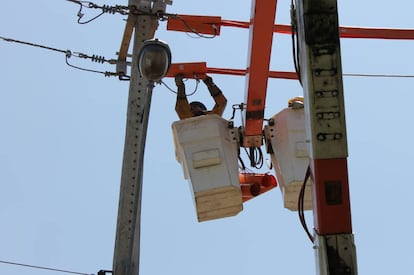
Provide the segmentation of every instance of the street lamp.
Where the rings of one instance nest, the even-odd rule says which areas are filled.
[[[171,52],[169,47],[166,43],[156,39],[145,40],[138,57],[138,65],[140,73],[146,78],[150,81],[157,82],[161,80],[167,73],[171,64]]]

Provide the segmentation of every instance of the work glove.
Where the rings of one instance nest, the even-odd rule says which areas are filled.
[[[185,88],[184,82],[183,81],[183,77],[185,77],[181,74],[179,74],[175,76],[175,82],[177,86],[177,99],[186,99]]]
[[[214,84],[212,77],[208,76],[206,76],[206,77],[203,81],[206,85],[207,86],[211,96],[214,97],[215,97],[221,94],[222,93],[220,89]]]
[[[179,74],[175,76],[175,82],[177,87],[184,86],[183,78],[184,78],[183,74]]]
[[[206,76],[206,77],[203,81],[207,86],[214,85],[212,77],[208,76]]]

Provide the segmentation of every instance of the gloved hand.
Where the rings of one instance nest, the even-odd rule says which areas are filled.
[[[175,76],[175,82],[177,86],[184,86],[183,78],[184,78],[183,74],[179,74]]]
[[[217,87],[213,81],[212,77],[208,76],[206,76],[206,77],[203,81],[206,85],[209,91],[211,96],[214,97],[215,97],[221,94],[222,93],[220,89]]]
[[[206,76],[206,78],[202,81],[208,86],[214,84],[213,81],[212,77],[208,76]]]

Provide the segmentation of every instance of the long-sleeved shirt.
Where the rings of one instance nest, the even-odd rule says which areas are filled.
[[[185,85],[178,85],[177,98],[175,109],[179,118],[184,119],[194,117],[191,111],[191,107],[189,103],[185,94]],[[226,106],[227,100],[221,91],[216,85],[212,83],[213,84],[207,84],[210,93],[215,101],[215,105],[211,111],[206,111],[205,114],[216,114],[222,116]]]

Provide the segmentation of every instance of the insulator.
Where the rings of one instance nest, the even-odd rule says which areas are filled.
[[[96,55],[92,55],[91,60],[93,61],[91,62],[104,63],[106,61],[105,57]]]
[[[104,74],[105,77],[109,77],[114,76],[117,74],[107,71],[105,71]]]
[[[102,11],[105,13],[115,14],[116,12],[116,8],[112,6],[107,5],[103,5],[102,7]]]

